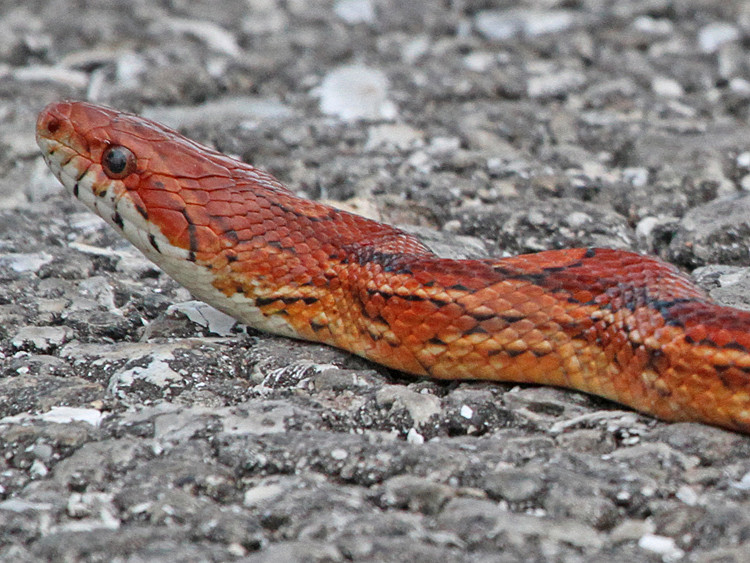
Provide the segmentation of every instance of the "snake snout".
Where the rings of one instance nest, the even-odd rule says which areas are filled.
[[[53,102],[45,107],[40,113],[37,120],[36,129],[37,137],[46,138],[51,138],[57,136],[64,125],[69,119],[71,104],[68,102]]]

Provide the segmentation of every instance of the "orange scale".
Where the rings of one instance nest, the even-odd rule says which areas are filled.
[[[702,325],[697,325],[695,326],[687,327],[685,331],[686,335],[686,338],[692,339],[695,342],[699,342],[709,337],[706,327]]]
[[[265,234],[267,230],[263,223],[257,222],[250,226],[250,232],[252,237],[261,236]]]
[[[201,190],[218,192],[227,191],[234,185],[232,179],[222,175],[215,175],[211,176],[202,176],[200,179],[200,188]]]
[[[221,240],[213,230],[204,226],[196,226],[191,229],[190,239],[195,242],[200,251],[200,255],[213,255],[218,253],[222,247]]]
[[[512,380],[520,382],[536,382],[535,373],[537,369],[537,359],[531,352],[525,352],[512,358],[510,358],[504,369]]]
[[[474,349],[466,354],[463,358],[462,363],[465,365],[469,366],[472,371],[474,371],[480,367],[486,365],[486,358]]]
[[[720,329],[720,330],[712,334],[712,341],[720,347],[728,346],[727,345],[736,342],[733,336],[727,329]]]
[[[536,329],[536,324],[528,319],[524,318],[512,323],[510,326],[517,334],[523,336],[532,331]]]
[[[158,226],[163,235],[168,239],[171,244],[183,248],[188,248],[189,242],[187,237],[188,223],[183,214],[179,211],[163,208],[154,208],[149,210],[149,218],[154,224]]]
[[[504,329],[494,334],[493,337],[500,345],[504,347],[513,342],[519,339],[519,334],[512,326]]]
[[[182,210],[185,206],[185,202],[179,195],[154,188],[144,188],[138,192],[146,208],[150,211],[154,208],[177,210]]]
[[[210,216],[219,217],[230,217],[234,215],[231,204],[226,202],[214,201],[209,201],[204,206],[207,214]]]
[[[521,338],[508,342],[504,345],[503,349],[507,351],[508,353],[513,354],[525,353],[529,350],[529,346],[527,342]]]
[[[185,189],[181,182],[179,182],[173,178],[165,176],[152,175],[148,180],[144,182],[151,189],[159,190],[176,194]]]
[[[562,374],[562,366],[560,357],[554,353],[550,353],[538,358],[538,370],[545,374],[547,378],[551,379],[550,383],[555,384],[559,383],[558,379]]]
[[[477,326],[478,322],[475,318],[469,315],[463,315],[453,320],[452,325],[459,331],[465,333],[471,330]]]
[[[449,319],[455,319],[463,315],[464,315],[464,310],[459,304],[455,303],[449,303],[444,305],[439,308],[439,313],[443,316]]]
[[[212,217],[208,214],[203,206],[189,204],[185,206],[185,212],[188,216],[189,219],[193,224],[206,227],[210,227],[214,221]]]
[[[590,291],[584,290],[579,290],[572,293],[572,298],[580,303],[587,303],[593,299],[594,295]]]
[[[181,194],[186,202],[187,203],[204,206],[210,201],[209,193],[202,189],[197,190],[183,190]]]
[[[309,257],[311,252],[309,247],[306,242],[302,242],[292,241],[292,245],[294,248],[295,253],[299,256]]]

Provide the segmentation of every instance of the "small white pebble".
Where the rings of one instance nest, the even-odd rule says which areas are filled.
[[[372,120],[386,119],[393,120],[397,114],[396,106],[388,99],[389,89],[389,82],[385,74],[381,70],[357,64],[337,68],[326,75],[315,93],[320,97],[320,109],[324,114],[336,116],[345,121],[353,122],[361,119]]]
[[[695,506],[698,502],[698,495],[696,491],[691,487],[683,485],[676,492],[675,496],[685,504],[689,506]]]
[[[734,77],[729,82],[729,86],[730,90],[736,93],[743,95],[750,95],[750,81],[740,77]]]
[[[653,216],[646,216],[637,223],[636,229],[636,233],[638,237],[648,238],[659,223],[658,218]]]
[[[340,0],[334,4],[334,11],[337,16],[349,24],[366,23],[373,23],[375,20],[375,10],[370,0]]]
[[[744,490],[750,490],[750,473],[746,473],[740,480],[731,484],[731,486],[737,489]]]
[[[32,477],[40,478],[45,477],[48,473],[48,469],[45,464],[41,461],[37,459],[33,461],[29,469],[29,473],[30,473]]]
[[[677,546],[673,538],[652,534],[644,534],[639,540],[638,545],[643,549],[667,557],[674,559],[684,556],[684,552],[679,548]]]
[[[277,497],[282,494],[284,490],[282,486],[278,484],[269,484],[265,485],[259,485],[251,488],[246,491],[243,500],[244,506],[262,506],[268,503],[272,499]]]
[[[495,56],[491,53],[483,51],[476,51],[464,56],[463,63],[466,68],[472,71],[480,73],[486,72],[495,62]]]
[[[711,53],[716,51],[725,43],[737,40],[741,36],[738,28],[732,24],[723,22],[714,22],[703,27],[698,34],[698,42],[702,51],[706,53]]]
[[[629,167],[622,170],[622,179],[635,187],[640,187],[645,186],[648,181],[649,175],[648,169],[644,167]]]
[[[460,415],[467,420],[472,418],[474,413],[472,409],[468,406],[467,405],[463,405],[460,411]]]
[[[652,81],[652,89],[656,95],[668,98],[676,98],[681,96],[684,94],[684,90],[679,82],[673,79],[666,77],[655,77]]]
[[[413,444],[420,445],[424,443],[424,436],[418,432],[415,428],[411,428],[408,432],[406,438],[407,442]]]
[[[339,448],[335,448],[337,449],[332,450],[330,455],[333,459],[341,461],[347,458],[348,454],[346,450]]]
[[[227,548],[227,552],[236,557],[243,557],[247,554],[247,550],[240,544],[235,542],[230,544]]]
[[[654,18],[647,16],[640,16],[633,21],[631,25],[634,29],[644,33],[647,33],[657,35],[667,35],[672,33],[674,27],[671,21],[665,18]]]

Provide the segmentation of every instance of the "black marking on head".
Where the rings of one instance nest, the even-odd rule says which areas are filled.
[[[505,349],[507,350],[504,350],[510,358],[514,358],[523,354],[528,351],[526,350],[519,351],[517,350],[511,350]]]
[[[150,244],[157,252],[161,253],[161,251],[159,247],[153,234],[149,233],[148,238],[148,240]]]
[[[584,254],[584,258],[591,258],[595,257],[597,253],[597,249],[595,248],[588,248]]]
[[[499,314],[498,317],[510,324],[526,319],[528,317],[525,315],[521,315]]]
[[[76,178],[76,183],[80,182],[86,175],[89,172],[91,165],[88,165]]]
[[[316,322],[311,320],[312,321],[309,321],[310,326],[313,330],[313,331],[317,332],[328,327],[327,323],[323,324],[319,323]]]
[[[157,188],[163,190],[166,188],[163,182],[157,180],[152,184]]]
[[[196,256],[195,252],[191,250],[190,252],[189,250],[188,260],[192,262],[196,262]]]
[[[193,255],[198,249],[198,241],[196,233],[196,226],[188,213],[186,209],[182,209],[181,212],[186,221],[188,226],[189,248],[190,251]]]
[[[483,326],[477,325],[464,332],[465,335],[480,334],[487,334],[487,331],[482,327]]]
[[[149,216],[147,210],[143,206],[138,203],[135,203],[135,207],[138,212],[145,220],[149,220]]]
[[[114,224],[115,223],[120,229],[124,229],[124,225],[122,217],[119,212],[115,211],[114,213],[113,211],[111,218]]]
[[[79,196],[79,183],[80,182],[76,181],[73,186],[72,191],[74,197],[78,198]]]
[[[428,343],[433,344],[444,346],[448,344],[447,343],[435,335],[434,337],[431,337],[428,341]]]
[[[227,253],[226,256],[228,262],[231,263],[235,262],[238,260],[238,256],[236,254],[232,253]]]

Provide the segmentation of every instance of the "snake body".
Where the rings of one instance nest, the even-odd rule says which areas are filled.
[[[415,238],[399,229],[296,196],[269,174],[203,146],[147,119],[82,102],[58,102],[45,107],[37,121],[37,139],[45,160],[64,186],[195,296],[251,326],[269,332],[333,345],[403,372],[437,378],[523,382],[562,386],[605,397],[666,420],[699,421],[750,433],[750,313],[715,304],[675,267],[652,257],[612,249],[584,248],[550,251],[493,260],[451,260],[437,257]]]

